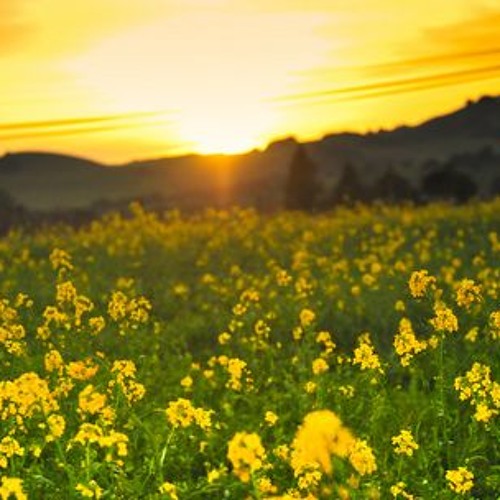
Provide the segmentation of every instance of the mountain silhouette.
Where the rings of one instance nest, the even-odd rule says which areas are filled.
[[[42,211],[79,209],[108,204],[121,204],[133,199],[141,199],[153,206],[192,209],[208,206],[253,205],[268,209],[282,207],[284,200],[284,191],[291,159],[297,147],[297,141],[291,137],[271,143],[265,150],[236,155],[191,155],[136,161],[121,165],[106,165],[76,157],[40,152],[9,153],[0,159],[0,189],[25,208]],[[433,118],[415,126],[401,126],[391,130],[382,130],[365,134],[349,133],[330,134],[317,141],[303,143],[308,154],[318,167],[318,176],[325,191],[333,189],[338,182],[346,164],[354,165],[363,184],[374,185],[389,170],[405,179],[413,188],[418,188],[425,176],[434,169],[453,169],[469,175],[476,185],[478,196],[485,197],[493,195],[498,188],[500,172],[500,97],[487,96],[468,103],[454,112]]]

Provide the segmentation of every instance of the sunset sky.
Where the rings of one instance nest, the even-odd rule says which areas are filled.
[[[328,133],[348,130],[361,132],[415,123],[460,107],[465,101],[486,94],[500,95],[500,5],[498,0],[49,0],[0,0],[0,154],[16,151],[39,150],[74,154],[109,163],[192,152],[236,152],[264,146],[270,141],[292,135],[301,140],[317,139]]]

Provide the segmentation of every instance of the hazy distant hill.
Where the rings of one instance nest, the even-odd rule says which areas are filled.
[[[161,207],[197,208],[209,205],[254,204],[268,209],[281,206],[284,186],[291,157],[297,144],[292,138],[270,144],[266,150],[231,156],[218,155],[206,156],[193,155],[140,161],[113,167],[74,157],[36,152],[9,154],[0,159],[0,189],[8,193],[21,205],[33,210],[47,210],[89,207],[93,205],[118,203],[137,198]],[[331,189],[337,181],[344,166],[348,162],[355,166],[363,182],[368,185],[380,178],[388,168],[404,176],[417,188],[422,177],[432,169],[447,167],[465,172],[478,184],[480,196],[489,196],[500,184],[500,97],[484,97],[450,114],[434,118],[414,127],[400,127],[393,130],[366,134],[345,133],[329,135],[318,141],[306,143],[306,147],[313,160],[317,162],[325,190]]]

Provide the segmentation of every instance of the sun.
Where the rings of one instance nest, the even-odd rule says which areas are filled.
[[[212,101],[181,109],[177,117],[178,134],[183,142],[188,143],[193,151],[202,154],[234,154],[246,152],[263,146],[269,141],[271,134],[270,126],[274,121],[270,111],[266,107],[258,105],[231,105],[227,102]]]

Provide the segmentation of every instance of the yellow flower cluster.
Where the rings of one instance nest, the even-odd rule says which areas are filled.
[[[10,436],[5,436],[0,442],[0,468],[7,468],[8,464],[8,459],[13,457],[14,455],[23,456],[25,452],[24,448],[20,446],[19,442],[14,438]]]
[[[458,331],[458,320],[453,311],[442,303],[440,302],[435,304],[434,309],[435,316],[430,321],[431,325],[433,326],[436,331],[444,333],[447,332],[452,333]]]
[[[227,457],[233,466],[233,473],[243,482],[249,482],[251,474],[262,468],[266,457],[266,453],[259,436],[255,433],[237,432],[232,438],[228,445]]]
[[[466,493],[472,489],[474,485],[473,481],[474,477],[473,473],[468,470],[464,467],[459,467],[456,469],[446,471],[446,477],[450,489],[455,492],[461,494]]]
[[[435,285],[436,281],[435,277],[429,275],[428,270],[422,270],[418,271],[414,271],[411,275],[408,284],[410,290],[410,294],[415,298],[420,298],[424,297],[428,289],[434,285]]]
[[[167,495],[170,500],[178,500],[177,489],[177,487],[173,483],[166,481],[160,486],[159,491],[162,494]]]
[[[27,500],[28,496],[24,493],[23,486],[23,481],[19,478],[3,476],[1,479],[0,492],[0,496],[1,500],[8,500],[12,498],[12,496],[17,500]]]
[[[86,484],[78,483],[74,489],[79,492],[83,497],[88,498],[93,498],[98,499],[102,497],[103,493],[102,489],[95,480],[91,480]]]
[[[329,366],[327,362],[322,358],[316,358],[312,363],[312,370],[313,374],[318,375],[319,375],[328,371],[329,370]]]
[[[400,358],[400,362],[402,366],[408,366],[413,356],[426,349],[427,343],[422,340],[418,340],[413,329],[411,321],[407,318],[401,318],[399,325],[399,330],[394,339],[393,344],[396,352]]]
[[[349,461],[357,472],[362,476],[369,474],[371,474],[377,470],[376,460],[372,449],[365,440],[356,439],[349,451]]]
[[[66,371],[67,375],[71,378],[79,381],[83,381],[88,380],[92,378],[98,373],[99,367],[91,358],[87,358],[79,361],[69,362],[66,366]]]
[[[471,368],[464,376],[460,376],[455,379],[454,384],[455,389],[459,392],[459,397],[461,401],[470,400],[475,409],[474,417],[477,421],[486,423],[499,414],[500,408],[500,384],[492,380],[490,367],[481,363],[475,362]]]
[[[265,422],[270,426],[274,426],[278,420],[279,418],[274,412],[270,411],[266,411],[264,418]]]
[[[167,409],[165,411],[169,423],[174,427],[188,427],[195,423],[197,425],[202,429],[206,431],[210,429],[212,425],[211,418],[213,412],[210,410],[206,410],[202,408],[197,408],[192,405],[191,401],[184,398],[180,398],[175,401],[170,402]]]
[[[226,383],[226,387],[235,391],[241,391],[243,388],[243,382],[246,382],[247,385],[251,386],[252,382],[246,362],[239,358],[230,358],[224,355],[213,357],[209,360],[209,366],[212,367],[218,364],[224,368],[229,376],[229,378]]]
[[[47,382],[35,373],[31,372],[27,372],[12,381],[0,381],[0,420],[4,421],[14,417],[18,426],[23,428],[24,419],[32,417],[35,414],[49,414],[59,409],[58,403],[51,392]]]
[[[400,454],[404,454],[408,456],[412,456],[415,450],[416,450],[420,447],[416,442],[410,430],[401,430],[400,434],[392,437],[391,441],[394,447],[395,453]]]
[[[332,339],[331,336],[330,332],[326,331],[319,331],[316,337],[316,342],[320,344],[323,344],[324,348],[324,355],[327,356],[331,354],[334,350],[336,347],[336,345]]]
[[[71,261],[71,257],[67,251],[58,248],[54,248],[50,255],[49,259],[54,270],[59,270],[64,269],[69,270],[73,269],[73,265]]]
[[[500,340],[500,310],[496,311],[495,311],[490,314],[489,321],[490,331],[492,339],[496,340]]]
[[[47,423],[49,431],[45,438],[46,442],[51,442],[56,440],[60,438],[64,433],[66,427],[66,423],[65,419],[62,415],[56,414],[51,414],[47,419]]]
[[[378,372],[383,373],[379,356],[376,353],[370,337],[369,333],[364,333],[359,336],[358,341],[359,346],[355,348],[353,362],[354,365],[360,365],[362,370],[370,369],[380,371]]]
[[[88,444],[96,444],[102,449],[106,449],[106,454],[105,458],[106,462],[113,462],[122,467],[123,463],[122,458],[128,456],[128,443],[129,439],[127,435],[123,433],[115,431],[112,429],[106,430],[98,425],[89,423],[82,423],[76,434],[69,443],[68,448],[72,448],[74,443],[84,446]]]
[[[321,469],[328,474],[332,472],[332,465],[331,456],[334,455],[343,458],[348,458],[351,464],[360,475],[370,474],[376,470],[376,463],[372,450],[364,440],[358,440],[354,437],[349,429],[345,427],[339,417],[334,413],[328,410],[317,410],[306,415],[302,424],[298,429],[292,444],[291,465],[294,470],[295,476],[300,476],[311,470]]]
[[[112,320],[120,325],[120,334],[124,335],[127,329],[137,330],[140,324],[144,324],[149,320],[150,312],[152,308],[151,304],[146,298],[141,296],[130,298],[122,291],[114,291],[108,303],[108,313]]]
[[[481,301],[481,289],[480,285],[477,285],[473,280],[469,279],[464,279],[459,282],[456,291],[456,300],[457,304],[461,307],[468,308],[474,303]]]
[[[20,323],[17,310],[10,306],[9,300],[3,299],[0,302],[0,343],[8,353],[16,356],[20,356],[25,352],[26,346],[24,339],[26,334],[24,326]]]
[[[111,373],[115,375],[116,379],[109,382],[108,387],[111,391],[115,386],[119,387],[129,403],[134,403],[140,400],[144,397],[146,391],[144,385],[136,381],[136,366],[134,362],[130,360],[115,360],[111,369]]]
[[[415,497],[407,492],[405,489],[407,485],[404,481],[399,481],[399,482],[392,486],[391,485],[390,491],[391,495],[395,498],[399,498],[397,497],[403,498],[407,500],[414,500]]]
[[[89,415],[100,416],[107,423],[111,423],[115,416],[114,410],[109,406],[107,404],[107,395],[100,392],[91,384],[89,384],[78,394],[78,412],[84,420]]]

